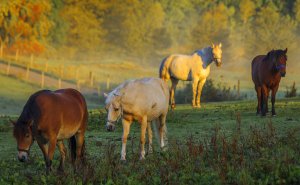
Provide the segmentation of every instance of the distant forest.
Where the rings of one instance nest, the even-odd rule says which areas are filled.
[[[209,45],[213,42],[220,42],[233,53],[237,53],[241,56],[246,56],[257,50],[264,51],[275,47],[296,47],[299,40],[300,24],[300,0],[182,0],[178,1],[170,0],[45,0],[41,1],[33,0],[1,0],[0,7],[0,36],[1,50],[10,53],[15,53],[17,49],[23,54],[31,54],[47,56],[61,56],[71,59],[80,59],[85,55],[94,56],[106,54],[112,55],[116,52],[120,55],[135,57],[141,56],[144,61],[149,61],[150,56],[159,57],[178,51],[189,53],[195,50]]]

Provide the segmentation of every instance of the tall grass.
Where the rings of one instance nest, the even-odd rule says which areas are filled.
[[[138,157],[138,139],[129,139],[128,144],[128,157],[126,162],[120,161],[120,148],[118,140],[114,140],[98,141],[93,149],[96,153],[87,152],[87,158],[86,165],[78,171],[74,171],[69,163],[64,174],[53,172],[49,176],[45,175],[44,162],[35,155],[32,160],[27,164],[17,165],[17,161],[12,161],[8,159],[2,159],[0,163],[1,169],[0,183],[5,184],[17,183],[18,184],[52,184],[236,184],[240,185],[245,184],[300,184],[300,144],[299,129],[295,128],[283,132],[276,129],[270,119],[264,126],[250,126],[247,132],[240,128],[243,123],[241,115],[237,112],[235,127],[233,127],[231,134],[226,134],[220,125],[213,126],[207,136],[201,138],[191,134],[185,138],[179,137],[169,140],[169,146],[167,151],[163,152],[155,145],[153,154],[148,154],[145,160],[140,161]],[[99,128],[99,124],[103,122],[105,116],[104,112],[90,111],[89,132],[93,132]],[[54,160],[54,166],[58,166],[58,161]],[[95,137],[90,135],[87,137]]]

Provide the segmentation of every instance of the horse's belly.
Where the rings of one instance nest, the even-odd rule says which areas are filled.
[[[57,140],[66,139],[70,138],[71,137],[77,133],[79,128],[79,126],[71,128],[62,127],[59,131],[58,135],[57,136]]]
[[[180,80],[186,81],[187,80],[191,80],[191,71],[189,66],[185,66],[183,62],[183,64],[179,62],[174,62],[169,70],[170,70],[170,75],[174,78]]]

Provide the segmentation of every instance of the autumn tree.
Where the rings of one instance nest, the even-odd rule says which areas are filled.
[[[49,1],[45,1],[39,2],[32,0],[25,1],[19,0],[15,0],[11,1],[5,1],[1,3],[0,8],[0,28],[1,44],[5,46],[8,51],[14,51],[19,50],[23,53],[34,53],[38,54],[44,51],[45,47],[47,44],[47,38],[49,31],[52,26],[52,22],[48,19],[48,15],[51,10],[51,5]]]

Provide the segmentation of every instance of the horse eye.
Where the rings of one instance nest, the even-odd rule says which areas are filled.
[[[113,109],[116,111],[117,111],[120,109],[118,108]]]
[[[26,134],[27,139],[30,135],[28,134]]]

